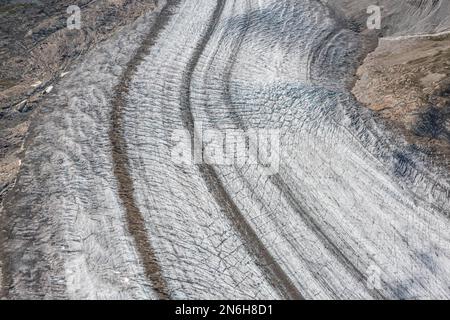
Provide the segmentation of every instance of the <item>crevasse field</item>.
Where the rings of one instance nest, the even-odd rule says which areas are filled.
[[[14,191],[5,202],[2,221],[6,224],[4,281],[10,298],[135,299],[439,299],[450,298],[450,210],[448,174],[411,150],[402,138],[394,135],[350,94],[355,72],[367,52],[367,39],[347,21],[366,7],[370,1],[264,0],[169,0],[94,49],[57,84],[34,119],[24,150],[24,159]],[[243,136],[258,132],[277,132],[266,164],[235,161],[225,164],[213,161],[222,144],[210,138],[202,162],[176,161],[174,150],[189,150],[201,138],[208,139],[208,132],[238,132]],[[387,1],[384,8],[390,13],[384,35],[392,38],[448,31],[450,26],[448,1],[417,1],[416,6],[400,1]]]

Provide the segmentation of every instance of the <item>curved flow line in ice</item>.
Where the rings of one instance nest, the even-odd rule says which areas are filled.
[[[268,280],[282,295],[289,299],[300,300],[305,298],[295,286],[258,237],[256,233],[246,220],[235,203],[227,192],[216,171],[213,166],[206,164],[199,164],[199,171],[209,190],[216,201],[228,216],[234,227],[238,232],[241,238],[246,244],[246,248],[264,270]],[[190,103],[191,92],[190,91],[192,76],[200,58],[211,36],[214,31],[218,20],[222,13],[226,0],[218,0],[215,10],[210,20],[206,31],[201,40],[197,45],[184,73],[182,82],[183,84],[181,95],[182,119],[184,124],[191,136],[191,142],[193,145],[195,137],[193,116]]]
[[[365,276],[357,267],[333,242],[310,215],[303,209],[295,194],[284,180],[279,173],[269,176],[272,183],[284,196],[287,200],[289,204],[303,219],[309,227],[321,240],[324,245],[344,266],[357,280],[362,282],[366,280]],[[228,60],[227,67],[225,68],[226,72],[223,79],[224,85],[224,101],[231,114],[231,118],[242,130],[247,131],[249,130],[240,116],[236,111],[232,103],[230,86],[231,80],[231,76],[236,60],[237,55],[244,39],[249,26],[247,22],[242,35],[235,46]],[[375,289],[370,290],[370,294],[376,299],[385,299],[381,292]],[[327,41],[338,33],[334,30],[326,36],[325,41]],[[315,53],[319,52],[322,47],[311,51]],[[239,174],[241,178],[246,181],[247,180],[243,174]],[[309,71],[312,63],[312,62],[307,66]],[[247,3],[248,7],[251,4]]]

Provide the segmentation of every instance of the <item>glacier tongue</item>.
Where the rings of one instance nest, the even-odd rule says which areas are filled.
[[[128,298],[161,298],[154,279],[160,277],[165,297],[176,299],[371,299],[450,298],[450,250],[448,181],[419,156],[407,154],[400,138],[392,136],[350,93],[349,85],[364,50],[362,35],[348,29],[342,18],[351,1],[342,0],[339,10],[327,1],[221,0],[168,1],[170,11],[163,28],[154,13],[121,32],[94,51],[51,91],[37,118],[27,146],[23,166],[13,194],[6,202],[4,216],[8,231],[5,250],[11,258],[7,268],[11,297]],[[185,136],[189,150],[193,137],[207,136],[207,131],[224,133],[234,131],[245,134],[267,130],[277,133],[279,147],[272,159],[279,161],[273,170],[255,164],[175,163],[173,155],[177,133]],[[120,149],[111,146],[111,116],[119,111],[116,133],[120,135]],[[138,48],[152,28],[160,28],[144,52]],[[114,98],[123,83],[120,109],[114,109]],[[135,65],[124,67],[137,51],[143,55]],[[110,150],[126,153],[120,166]],[[151,247],[151,257],[143,257],[148,251],[138,248],[143,243]],[[150,258],[160,271],[146,269]],[[129,183],[121,185],[120,174],[126,175]],[[445,28],[440,26],[425,31],[434,32]],[[403,34],[393,29],[392,34]]]

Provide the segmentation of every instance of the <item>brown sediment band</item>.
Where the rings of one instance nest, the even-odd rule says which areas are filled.
[[[123,130],[123,111],[126,105],[126,97],[128,94],[131,81],[138,67],[161,32],[167,24],[170,18],[172,9],[178,4],[178,0],[169,0],[159,14],[152,28],[143,41],[141,45],[128,63],[125,70],[122,75],[119,83],[116,87],[114,96],[112,102],[111,127],[109,135],[112,146],[113,170],[118,183],[118,193],[126,211],[126,218],[129,231],[133,237],[136,244],[136,247],[142,261],[145,273],[153,288],[157,292],[159,299],[170,299],[169,291],[161,269],[150,241],[145,226],[145,221],[138,207],[134,198],[134,184],[130,173],[128,169],[129,165],[129,159],[127,153],[127,148]]]

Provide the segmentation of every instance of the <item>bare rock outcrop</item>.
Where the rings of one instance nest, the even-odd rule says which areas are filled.
[[[388,126],[395,133],[405,138],[410,145],[430,157],[432,161],[449,168],[450,144],[449,122],[450,102],[449,96],[450,88],[450,33],[450,22],[449,18],[450,6],[448,1],[431,1],[377,1],[383,8],[381,37],[377,48],[369,54],[357,72],[358,81],[352,91],[360,102],[374,111]],[[353,8],[349,1],[344,1],[347,8]],[[363,7],[366,2],[360,1],[358,5]]]

